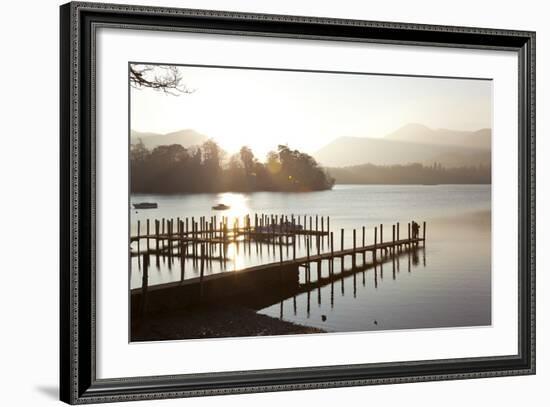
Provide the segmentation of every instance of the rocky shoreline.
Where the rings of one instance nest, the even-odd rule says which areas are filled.
[[[207,307],[195,308],[169,314],[163,314],[139,318],[132,318],[131,331],[131,342],[211,338],[262,336],[319,333],[326,332],[320,329],[296,324],[256,313],[256,311],[244,307],[232,306],[218,306],[214,307]]]

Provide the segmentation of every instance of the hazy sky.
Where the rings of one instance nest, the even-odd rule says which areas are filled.
[[[235,152],[243,145],[249,145],[260,158],[280,143],[312,153],[336,138],[342,136],[369,137],[382,137],[408,123],[420,123],[432,128],[446,128],[456,130],[475,130],[492,127],[492,82],[487,80],[404,77],[355,74],[337,74],[198,67],[180,67],[184,85],[195,89],[195,93],[173,96],[147,89],[131,89],[131,128],[138,131],[165,133],[185,129],[193,129],[215,139],[229,153]]]

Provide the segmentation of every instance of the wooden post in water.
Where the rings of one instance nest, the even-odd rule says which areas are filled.
[[[333,273],[334,259],[334,237],[333,232],[330,232],[330,244],[331,256],[329,264],[329,269],[331,275]]]
[[[158,260],[159,242],[159,220],[155,219],[155,236],[156,252],[157,258]]]
[[[171,222],[168,218],[166,225],[166,233],[167,241],[168,255],[170,258],[171,254]]]
[[[320,236],[318,235],[316,235],[316,238],[317,252],[318,257],[320,254]]]
[[[307,258],[307,267],[309,267],[310,253],[310,248],[309,241],[310,237],[309,234],[306,238]]]
[[[382,246],[383,242],[383,224],[380,224],[380,243]],[[380,252],[381,259],[383,256],[383,250],[381,247]]]
[[[138,254],[138,258],[139,260],[140,252],[140,220],[138,220],[137,223],[137,242]]]
[[[200,249],[200,296],[200,300],[202,300],[204,291],[203,290],[204,267],[204,244],[201,244]]]
[[[426,223],[427,222],[423,221],[423,237],[424,243],[423,243],[425,246],[426,230]]]
[[[282,235],[279,235],[279,255],[280,263],[284,262],[283,261],[283,251],[282,246],[283,248],[282,241]]]
[[[223,221],[220,221],[219,226],[219,232],[218,236],[219,242],[218,246],[219,252],[219,258],[221,262],[223,258],[223,253],[224,253],[223,249],[224,245],[223,236]]]
[[[363,226],[362,229],[362,246],[363,250],[362,255],[363,253],[363,266],[366,262],[366,251],[364,250],[365,246],[365,232],[366,234],[365,226]]]
[[[317,233],[318,229],[318,215],[315,215],[315,230]]]
[[[392,256],[396,255],[395,254],[395,244],[396,226],[394,225],[392,225]]]
[[[397,222],[396,233],[396,240],[399,241],[400,241],[400,224],[401,223]],[[401,244],[398,244],[398,251],[402,250],[401,249]]]
[[[327,216],[327,233],[330,233],[330,216]]]
[[[146,232],[147,236],[146,243],[147,250],[149,253],[149,246],[150,228],[150,222],[149,217],[146,221]]]
[[[374,230],[374,243],[373,258],[373,262],[376,263],[377,251],[376,247],[377,245],[377,227],[375,227]]]
[[[324,234],[324,217],[321,217],[321,233]]]
[[[179,249],[180,261],[183,261],[183,255],[184,235],[183,220],[180,220],[179,223]]]
[[[296,234],[293,234],[292,237],[292,244],[293,256],[293,260],[297,259],[296,258]]]
[[[341,251],[345,250],[344,249],[344,229],[341,229]]]
[[[357,245],[355,237],[356,237],[356,232],[354,228],[353,230],[353,257],[351,258],[352,260],[352,267],[355,268],[355,257],[356,253],[355,252]]]

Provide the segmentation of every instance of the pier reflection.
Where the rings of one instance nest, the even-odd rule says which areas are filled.
[[[292,309],[295,316],[300,312],[297,305],[297,297],[306,296],[306,317],[309,318],[313,302],[318,308],[323,304],[325,287],[330,289],[329,301],[331,310],[335,305],[335,286],[340,285],[340,296],[349,295],[355,299],[358,295],[358,286],[368,287],[368,275],[372,273],[372,283],[375,289],[383,288],[383,266],[391,265],[393,281],[399,277],[401,261],[407,262],[407,270],[410,274],[415,268],[420,266],[420,256],[424,267],[426,255],[424,246],[410,245],[394,251],[389,251],[365,261],[358,262],[351,259],[333,258],[304,265],[292,263],[268,269],[262,269],[260,273],[205,275],[206,255],[193,259],[200,271],[199,279],[185,280],[185,261],[180,261],[180,282],[154,286],[149,286],[151,255],[145,254],[141,256],[142,272],[141,289],[132,291],[132,309],[140,315],[162,311],[162,306],[189,308],[213,303],[217,305],[224,304],[237,305],[258,311],[277,305],[279,306],[279,317],[283,318],[283,304],[287,301],[292,301]],[[205,245],[201,245],[198,253],[206,254]],[[351,284],[350,291],[346,290],[346,284]],[[237,256],[238,248],[232,252]]]

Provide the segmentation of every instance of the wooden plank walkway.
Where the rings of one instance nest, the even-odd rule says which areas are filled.
[[[367,262],[363,262],[351,268],[345,268],[342,261],[336,272],[334,263],[329,263],[328,275],[322,276],[318,267],[316,279],[309,276],[310,270],[306,270],[305,282],[299,282],[298,263],[308,259],[303,257],[292,261],[276,262],[223,273],[213,274],[151,286],[144,286],[132,289],[132,297],[154,295],[148,304],[154,303],[160,306],[164,303],[169,310],[175,306],[185,306],[206,301],[220,302],[232,297],[254,309],[261,309],[283,301],[303,293],[308,293],[317,290],[317,302],[321,301],[321,288],[340,281],[342,294],[344,293],[344,279],[353,275],[353,291],[355,296],[356,284],[355,276],[363,272],[363,287],[365,283],[365,272],[373,269],[375,288],[383,279],[383,264],[389,262],[393,263],[392,278],[396,279],[396,271],[399,272],[399,257],[409,256],[408,273],[411,271],[411,253],[415,253],[424,238],[404,240],[377,245],[370,245],[351,250],[343,250],[333,254],[340,256],[359,254],[364,250],[375,250],[393,247],[404,244],[408,246]],[[335,257],[327,257],[328,253],[310,257],[308,262],[330,261]]]
[[[383,223],[373,228],[374,235],[373,244],[367,244],[367,229],[364,225],[359,231],[361,235],[358,242],[357,229],[353,229],[352,247],[345,248],[345,230],[340,228],[340,241],[339,250],[335,250],[335,234],[329,230],[329,219],[323,217],[315,216],[315,227],[313,223],[313,216],[308,217],[310,229],[305,229],[291,216],[291,222],[284,221],[285,217],[281,216],[278,225],[274,221],[266,226],[268,216],[255,217],[254,227],[248,215],[241,228],[237,218],[232,227],[228,227],[228,222],[225,217],[216,229],[216,218],[212,216],[212,222],[208,223],[203,216],[198,223],[191,217],[191,229],[187,220],[177,219],[177,224],[172,220],[154,220],[154,233],[151,233],[150,221],[146,220],[146,234],[141,234],[140,220],[137,224],[137,236],[130,236],[130,244],[137,241],[137,253],[130,247],[130,256],[150,254],[172,258],[179,257],[182,262],[190,258],[208,262],[214,260],[227,261],[227,247],[233,243],[237,244],[241,242],[250,245],[253,240],[257,248],[265,244],[273,247],[273,255],[278,246],[279,261],[249,267],[238,271],[239,273],[266,270],[276,267],[304,266],[309,267],[310,263],[352,256],[352,264],[355,269],[357,255],[362,255],[362,261],[366,264],[366,254],[371,251],[373,263],[377,260],[378,254],[394,254],[405,246],[409,248],[425,241],[426,235],[426,221],[422,226],[422,237],[420,237],[420,225],[413,221],[407,224],[407,239],[400,239],[400,222],[391,225],[391,238],[384,242]],[[304,235],[305,255],[302,248],[297,248],[297,235]],[[204,272],[204,264],[201,263],[201,276]],[[147,242],[141,251],[140,243]],[[286,256],[283,256],[283,249],[286,245]],[[307,226],[307,218],[303,215],[304,222]],[[289,259],[289,247],[293,253]],[[302,257],[296,257],[300,249]]]
[[[366,252],[371,252],[409,245],[417,244],[424,241],[424,238],[413,238],[375,244],[337,251],[329,252],[297,258],[262,264],[245,268],[240,270],[236,270],[237,273],[245,273],[249,272],[260,271],[263,269],[268,269],[279,266],[283,267],[297,265],[307,265],[310,263],[318,262],[335,258],[342,258],[346,256],[361,255]]]
[[[203,231],[175,232],[171,234],[166,233],[162,234],[153,234],[135,235],[130,237],[131,242],[148,239],[155,240],[155,239],[164,240],[180,241],[184,236],[184,241],[194,241],[200,243],[223,243],[224,239],[219,235],[223,235],[224,231],[216,230],[207,230]],[[298,235],[305,236],[328,236],[329,232],[325,231],[305,230],[301,230],[282,232],[259,232],[242,228],[236,231],[232,229],[226,231],[226,240],[232,240],[236,237],[243,236],[266,238],[291,237]],[[194,235],[200,236],[215,235],[215,238],[208,238],[194,237]]]

